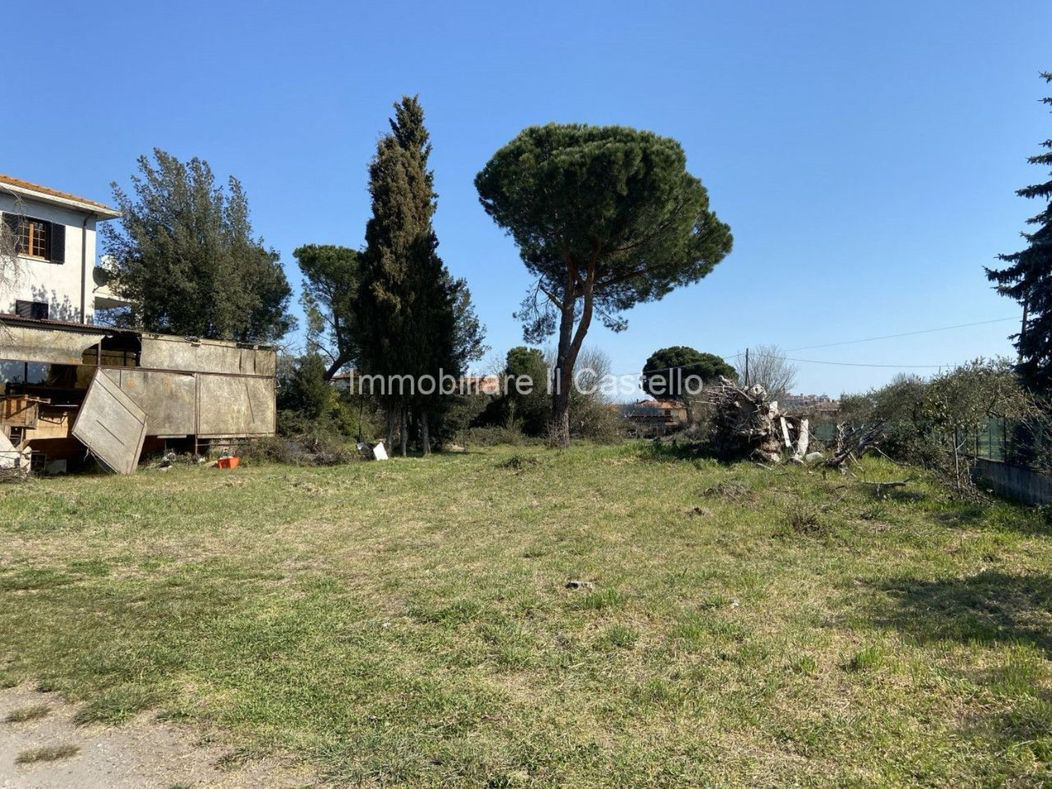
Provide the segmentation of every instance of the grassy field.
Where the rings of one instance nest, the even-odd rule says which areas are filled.
[[[1052,783],[1052,530],[1042,515],[1007,505],[958,503],[922,478],[882,499],[855,482],[793,468],[775,470],[657,457],[639,444],[558,452],[517,448],[321,469],[249,465],[231,473],[196,467],[116,477],[62,478],[0,488],[0,678],[8,684],[29,680],[83,703],[80,719],[118,722],[143,709],[225,729],[243,756],[276,749],[311,762],[336,782],[493,785],[769,784]],[[869,480],[902,478],[903,470],[877,461],[866,466]]]

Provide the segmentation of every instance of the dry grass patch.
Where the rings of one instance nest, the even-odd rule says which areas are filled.
[[[19,753],[15,760],[17,764],[29,764],[41,762],[49,762],[69,758],[77,755],[80,751],[80,747],[70,744],[44,746],[25,750]]]
[[[50,707],[45,704],[25,706],[24,707],[11,711],[4,719],[6,723],[19,723],[41,719],[47,716],[50,712]]]

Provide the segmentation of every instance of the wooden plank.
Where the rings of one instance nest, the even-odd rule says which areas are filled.
[[[80,409],[72,430],[73,436],[86,446],[105,466],[120,474],[130,474],[135,471],[146,434],[147,426],[146,414],[119,386],[103,374],[96,374]]]

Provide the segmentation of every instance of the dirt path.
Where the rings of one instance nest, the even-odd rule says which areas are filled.
[[[201,746],[188,729],[157,721],[153,715],[145,714],[124,725],[114,727],[95,724],[80,726],[73,724],[74,705],[65,703],[53,693],[41,693],[25,686],[0,691],[0,787],[26,789],[65,789],[75,787],[104,787],[116,789],[146,787],[169,789],[176,787],[296,787],[318,785],[309,772],[292,770],[273,759],[256,760],[234,768],[219,767],[219,761],[230,752],[217,746]],[[21,763],[35,749],[64,747],[77,747],[76,753],[62,758]],[[10,720],[11,716],[41,715],[46,706],[46,714],[26,720]]]

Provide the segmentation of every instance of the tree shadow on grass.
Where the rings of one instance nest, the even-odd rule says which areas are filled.
[[[879,586],[886,594],[873,618],[877,625],[894,628],[921,644],[951,641],[988,646],[1010,647],[1025,646],[1038,650],[1046,660],[1052,659],[1052,577],[1048,574],[1014,574],[990,571],[964,578],[954,578],[931,581],[908,578],[893,579]],[[980,672],[963,668],[964,672],[993,693],[999,710],[977,709],[962,720],[962,734],[998,751],[1028,752],[1040,771],[1052,763],[1052,694],[1040,687],[1041,660],[1027,650],[1013,650],[999,656],[1000,665]],[[1006,772],[995,771],[988,776],[993,784],[1015,776],[1019,765],[1013,760],[1000,765]]]
[[[874,622],[882,626],[895,628],[920,642],[955,640],[967,643],[997,644],[1030,643],[1052,658],[1052,576],[1045,574],[1016,575],[998,571],[987,571],[970,577],[943,579],[933,581],[908,578],[892,579],[879,587],[893,598],[885,609],[876,611]]]
[[[1052,511],[1045,511],[1021,506],[1008,509],[996,507],[996,502],[960,502],[953,507],[933,514],[933,519],[940,524],[953,528],[970,528],[990,526],[1032,536],[1052,536]]]
[[[678,440],[673,442],[650,441],[640,447],[639,453],[641,460],[659,462],[674,462],[704,459],[717,462],[710,446],[706,442],[696,441]]]

